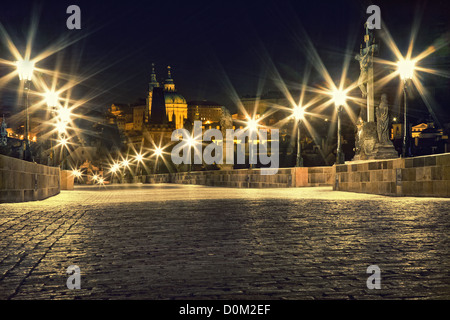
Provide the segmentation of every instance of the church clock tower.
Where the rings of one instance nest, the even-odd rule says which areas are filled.
[[[149,87],[147,101],[145,116],[145,122],[148,122],[150,118],[152,102],[153,89],[156,87],[159,87],[159,84],[156,79],[155,65],[156,64],[152,63],[152,69],[151,78],[151,82],[149,83]]]

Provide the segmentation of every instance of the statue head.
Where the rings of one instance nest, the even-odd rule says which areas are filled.
[[[386,102],[387,104],[387,96],[384,92],[381,96],[381,100],[382,102]]]

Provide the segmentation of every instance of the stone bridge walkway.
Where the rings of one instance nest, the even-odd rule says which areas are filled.
[[[397,198],[332,191],[328,188],[268,189],[234,189],[184,185],[163,184],[159,185],[129,185],[79,188],[42,201],[16,204],[0,204],[0,299],[353,299],[450,298],[450,259],[449,255],[450,199]],[[369,290],[366,285],[368,266],[374,264],[381,268],[381,290]],[[68,290],[66,268],[75,264],[81,268],[81,290]]]

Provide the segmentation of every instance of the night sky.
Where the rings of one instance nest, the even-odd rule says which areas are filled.
[[[284,1],[92,1],[1,1],[0,20],[20,51],[24,50],[26,37],[33,14],[39,18],[37,33],[33,45],[33,53],[39,53],[60,38],[81,40],[39,63],[39,67],[53,69],[58,57],[62,62],[61,69],[68,73],[93,76],[75,88],[72,95],[79,98],[97,96],[86,105],[92,109],[103,110],[112,103],[131,103],[146,96],[152,61],[156,64],[157,76],[161,82],[167,75],[166,66],[171,65],[177,90],[188,100],[208,99],[223,104],[232,110],[237,110],[230,89],[235,89],[238,96],[256,95],[260,87],[263,93],[275,88],[276,70],[289,86],[301,83],[304,70],[309,63],[304,48],[305,34],[310,38],[334,80],[339,81],[345,54],[356,55],[363,38],[363,25],[368,16],[365,11],[370,4],[380,5],[382,17],[403,54],[406,50],[415,14],[419,12],[421,26],[415,47],[414,55],[424,50],[445,31],[449,32],[448,1],[415,2],[411,1],[355,1]],[[443,116],[448,116],[448,79],[432,79],[424,85],[438,86],[436,97],[436,112]],[[73,3],[81,7],[82,30],[67,30],[66,25],[66,8]],[[0,105],[13,104],[18,81],[14,80],[7,86],[0,89]],[[351,58],[348,77],[355,82],[359,75],[359,63]],[[439,59],[431,56],[426,62],[430,68],[445,61],[448,73],[448,57],[440,54]],[[323,78],[313,69],[308,84],[312,86],[323,84]],[[386,45],[381,45],[380,56],[388,60],[394,57]],[[5,47],[1,47],[1,59],[14,60]],[[10,71],[6,66],[0,66],[0,76]],[[417,116],[426,115],[423,109]]]

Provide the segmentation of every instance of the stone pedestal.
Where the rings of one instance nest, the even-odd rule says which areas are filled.
[[[399,157],[398,153],[395,149],[391,141],[386,143],[382,144],[381,143],[377,143],[375,147],[374,153],[373,155],[368,158],[370,159],[394,159]]]
[[[361,160],[368,160],[372,156],[373,156],[375,152],[375,148],[378,142],[377,127],[375,122],[364,122],[358,131],[357,135],[357,142],[356,146],[355,155],[353,159],[354,161]]]

